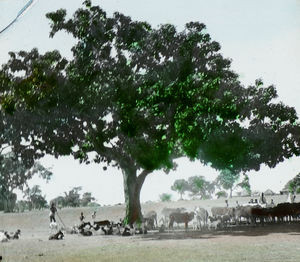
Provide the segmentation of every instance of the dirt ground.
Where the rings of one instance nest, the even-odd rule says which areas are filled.
[[[48,241],[49,231],[48,210],[44,210],[13,214],[6,214],[0,213],[0,230],[14,231],[20,227],[22,233],[21,238],[4,243],[0,243],[0,253],[4,262],[9,261],[17,262],[30,261],[43,261],[48,262],[56,261],[71,262],[84,261],[116,261],[120,262],[134,261],[165,262],[169,261],[176,262],[182,261],[193,262],[210,261],[214,262],[229,261],[300,261],[300,222],[289,224],[282,224],[259,226],[230,227],[225,230],[211,231],[194,231],[190,228],[188,232],[179,229],[172,232],[160,233],[152,231],[145,235],[139,235],[124,237],[115,235],[109,236],[98,234],[88,237],[77,235],[66,234],[64,240],[54,241]],[[158,214],[164,206],[175,207],[185,206],[188,210],[200,205],[207,208],[224,205],[224,200],[204,201],[181,201],[166,203],[148,203],[143,205],[143,211],[156,210]],[[80,212],[84,212],[87,219],[95,209],[89,208],[66,208],[59,211],[59,215],[62,219],[65,225],[70,226],[78,223]],[[97,212],[99,220],[103,219],[118,220],[124,213],[124,205],[100,207]],[[245,198],[231,199],[229,204],[233,206],[236,200],[242,203],[249,200]],[[274,200],[282,203],[281,195]]]

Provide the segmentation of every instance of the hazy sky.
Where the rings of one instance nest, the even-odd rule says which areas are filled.
[[[214,40],[218,41],[222,47],[223,56],[232,58],[232,67],[241,77],[241,82],[245,85],[253,84],[256,78],[262,78],[266,85],[273,84],[277,87],[280,100],[289,105],[295,107],[299,116],[300,104],[300,1],[292,0],[184,0],[100,0],[92,3],[101,3],[101,7],[109,14],[118,11],[130,16],[134,19],[147,21],[154,26],[165,23],[175,24],[180,31],[188,21],[199,21],[206,24],[208,32]],[[50,27],[44,13],[61,8],[67,8],[69,15],[81,5],[82,0],[35,0],[32,6],[17,21],[12,27],[0,35],[0,65],[8,59],[7,51],[29,50],[36,46],[42,52],[58,48],[66,56],[70,56],[70,48],[74,42],[66,33],[60,33],[53,39],[48,38]],[[91,191],[101,204],[124,202],[123,187],[121,171],[111,168],[104,172],[100,165],[79,165],[74,159],[65,157],[57,160],[49,156],[41,161],[45,166],[52,166],[54,174],[53,178],[47,185],[36,178],[30,184],[39,183],[47,195],[47,199],[51,199],[75,186],[82,185],[84,191]],[[141,193],[141,201],[158,200],[160,194],[166,192],[173,194],[173,200],[177,199],[178,195],[169,189],[176,179],[197,175],[203,175],[212,181],[217,175],[216,171],[197,162],[190,163],[187,159],[180,159],[178,169],[166,175],[161,172],[155,172],[147,177]],[[280,190],[288,180],[300,172],[300,157],[287,160],[273,169],[262,167],[259,172],[249,172],[252,189],[263,190],[270,188],[276,191]],[[13,19],[28,0],[0,0],[0,31]]]

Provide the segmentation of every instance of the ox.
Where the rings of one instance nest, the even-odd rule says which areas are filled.
[[[147,212],[144,216],[144,220],[146,227],[150,229],[154,229],[156,225],[156,227],[158,227],[157,218],[157,214],[156,212],[152,210],[152,211]]]
[[[212,207],[211,210],[212,215],[215,219],[219,219],[223,224],[227,224],[229,222],[233,219],[235,218],[235,212],[236,208],[222,207]]]
[[[163,217],[161,220],[162,220],[164,225],[167,225],[169,222],[170,215],[173,213],[182,213],[186,211],[186,209],[184,208],[166,208],[165,206],[161,212],[161,213]]]
[[[194,211],[196,222],[196,228],[194,228],[195,229],[200,229],[201,231],[202,227],[202,223],[205,229],[206,226],[207,228],[208,220],[208,215],[209,215],[207,211],[208,210],[204,210],[206,209],[200,207],[196,207]]]
[[[170,219],[169,224],[169,228],[172,228],[173,230],[173,225],[175,221],[178,224],[183,223],[185,224],[185,228],[187,231],[188,227],[188,223],[192,220],[193,220],[195,213],[194,215],[194,212],[187,213],[189,212],[182,213],[178,213],[174,212],[170,214],[169,219]]]

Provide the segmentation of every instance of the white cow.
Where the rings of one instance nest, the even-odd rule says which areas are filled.
[[[8,238],[6,236],[3,232],[0,232],[0,242],[8,242]]]
[[[193,225],[194,229],[202,229],[202,224],[204,228],[207,227],[208,219],[209,214],[208,213],[205,209],[200,207],[196,207],[194,210],[195,218],[194,216],[194,221]]]
[[[55,234],[59,231],[58,224],[55,222],[51,222],[49,225],[49,230],[50,232],[49,233],[50,235]]]

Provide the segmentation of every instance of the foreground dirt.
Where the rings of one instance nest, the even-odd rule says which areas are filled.
[[[255,228],[251,227],[240,229],[211,232],[189,232],[179,231],[167,233],[161,233],[151,232],[146,235],[138,235],[130,237],[96,235],[89,237],[85,237],[77,235],[66,235],[65,240],[55,241],[51,241],[47,240],[47,234],[29,235],[22,236],[20,240],[0,244],[0,251],[3,257],[3,261],[45,261],[49,262],[60,261],[72,262],[83,261],[162,261],[191,261],[265,261],[300,261],[300,226],[298,225],[275,225]]]
[[[156,231],[150,232],[146,235],[137,235],[129,237],[97,235],[89,237],[66,234],[65,239],[58,241],[48,241],[49,231],[48,210],[15,214],[0,214],[0,229],[14,231],[19,227],[22,231],[21,239],[0,244],[0,253],[3,257],[3,261],[21,262],[26,261],[64,262],[91,261],[114,261],[123,262],[134,261],[165,262],[169,261],[176,262],[182,261],[193,262],[210,261],[214,262],[233,261],[300,261],[300,222],[289,224],[280,224],[252,227],[253,226],[233,227],[220,231],[206,232],[177,230],[173,232],[160,233]],[[91,208],[71,208],[58,211],[67,227],[77,222],[81,210],[87,217],[95,210]],[[115,221],[120,218],[124,212],[124,206],[120,205],[112,207],[101,207],[97,213],[99,219],[108,218]],[[223,205],[224,200],[216,201],[185,201],[168,203],[167,206],[184,206],[190,209],[198,205],[206,207]],[[142,207],[146,211],[152,209],[159,211],[167,204],[157,203],[150,203]],[[233,199],[231,204],[237,200]]]

